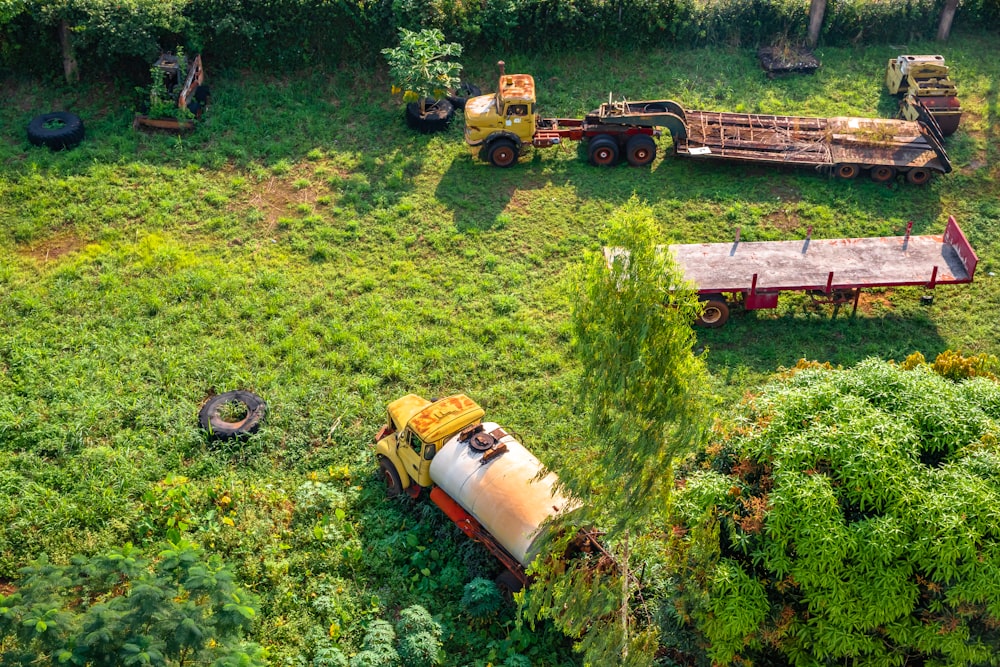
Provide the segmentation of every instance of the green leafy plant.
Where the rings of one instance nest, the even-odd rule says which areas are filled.
[[[465,585],[461,603],[463,610],[474,619],[486,619],[496,614],[502,606],[503,600],[500,592],[495,583],[489,579],[477,578]]]
[[[256,597],[236,584],[231,573],[217,557],[211,557],[189,542],[181,540],[167,545],[154,562],[146,559],[130,545],[95,557],[75,556],[70,565],[53,565],[44,554],[21,571],[10,595],[0,595],[0,645],[15,647],[4,655],[4,664],[35,664],[42,658],[54,664],[175,665],[219,661],[215,664],[265,665],[260,647],[242,642],[256,615]]]
[[[390,67],[390,75],[394,81],[393,94],[401,92],[405,102],[419,102],[421,115],[425,113],[427,101],[441,98],[460,83],[458,75],[463,66],[451,58],[461,57],[462,47],[456,43],[445,43],[443,33],[436,29],[425,29],[415,32],[401,28],[399,32],[399,46],[381,50]]]
[[[939,659],[955,665],[987,664],[1000,648],[995,630],[1000,612],[991,577],[1000,565],[1000,544],[991,518],[1000,489],[999,384],[981,377],[955,382],[911,358],[906,368],[871,359],[849,370],[806,367],[769,388],[747,405],[734,430],[719,432],[705,453],[683,468],[671,549],[679,576],[677,599],[665,601],[702,636],[710,660],[722,664],[739,659],[757,662],[774,650],[793,663],[804,659],[890,665]]]

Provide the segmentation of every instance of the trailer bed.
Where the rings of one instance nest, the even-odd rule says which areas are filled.
[[[677,142],[677,153],[691,157],[734,159],[757,162],[823,166],[839,164],[884,164],[898,166],[931,168],[937,171],[946,171],[932,145],[915,122],[886,119],[873,119],[844,117],[816,118],[686,110],[687,137]]]
[[[877,287],[966,283],[972,281],[978,259],[954,218],[950,217],[944,234],[935,235],[837,239],[809,239],[801,241],[711,243],[674,245],[669,246],[688,279],[703,293],[744,292],[753,289],[759,292],[810,290],[852,289],[862,287]]]

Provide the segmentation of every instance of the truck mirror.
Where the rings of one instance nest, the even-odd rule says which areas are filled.
[[[424,460],[431,461],[435,455],[436,451],[436,447],[432,444],[428,444],[424,446],[423,456]]]

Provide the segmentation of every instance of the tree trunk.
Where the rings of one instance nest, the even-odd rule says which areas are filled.
[[[811,0],[809,13],[808,44],[811,48],[817,45],[826,7],[826,0]]]
[[[64,72],[67,83],[74,83],[79,81],[78,65],[74,54],[71,33],[69,24],[65,19],[60,21],[59,26],[59,35],[62,52]]]
[[[952,24],[957,8],[959,0],[946,0],[940,19],[937,37],[937,41],[946,41],[949,37]]]

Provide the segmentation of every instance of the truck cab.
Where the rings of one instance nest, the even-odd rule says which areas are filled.
[[[504,74],[501,69],[497,92],[468,99],[465,106],[465,139],[473,155],[493,163],[497,166],[509,166],[515,162],[522,144],[531,143],[536,130],[535,97],[535,84],[532,76],[525,74]]]
[[[417,495],[421,489],[434,485],[430,476],[430,464],[436,454],[447,440],[466,427],[480,423],[484,415],[484,410],[465,394],[459,394],[436,400],[428,400],[414,394],[409,394],[388,404],[387,421],[376,437],[376,453],[379,461],[380,471],[386,484],[389,495],[397,495],[405,490],[412,495]]]

